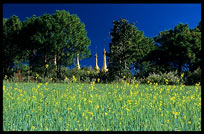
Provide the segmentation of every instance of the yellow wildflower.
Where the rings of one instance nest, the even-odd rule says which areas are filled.
[[[73,78],[72,76],[74,82],[78,81],[77,80],[75,76],[73,74]]]
[[[4,78],[7,79],[7,75],[6,74]]]
[[[167,79],[165,79],[165,80],[165,81],[167,85],[169,80]]]
[[[184,77],[184,73],[182,73],[181,76],[182,79]]]
[[[99,107],[99,105],[96,105],[96,109],[100,108]]]
[[[36,74],[36,80],[39,76],[39,74]]]
[[[36,128],[33,126],[32,125],[31,130],[34,130]]]
[[[199,82],[194,85],[196,86],[200,86],[200,82]]]
[[[176,119],[177,117],[178,116],[180,112],[174,112],[173,113],[175,116]]]
[[[46,70],[49,66],[47,63],[45,66]]]
[[[129,112],[131,110],[127,108],[125,109]]]
[[[98,78],[97,80],[98,84],[100,82],[100,78]]]

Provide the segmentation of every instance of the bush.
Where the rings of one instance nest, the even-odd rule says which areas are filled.
[[[135,83],[146,84],[147,83],[146,78],[142,77],[144,78],[139,78],[135,80]]]
[[[163,80],[162,75],[153,73],[150,73],[148,77],[147,76],[146,80],[149,84],[150,82],[153,83],[164,84],[162,78]]]
[[[75,68],[71,69],[65,68],[63,68],[61,72],[62,72],[61,76],[63,80],[64,79],[66,78],[70,81],[74,80],[73,79],[73,76],[77,77],[76,78],[76,82],[90,82],[95,79],[99,78],[99,74],[90,67],[86,68],[88,67],[84,67],[79,70]]]
[[[108,72],[104,72],[100,71],[99,75],[98,73],[98,78],[101,80],[96,82],[107,83],[110,81],[109,73]]]
[[[201,82],[201,70],[202,69],[198,68],[193,72],[188,72],[187,71],[186,76],[184,80],[184,81],[186,85],[193,85],[199,82]]]
[[[14,82],[28,82],[29,72],[30,74],[29,70],[29,66],[27,64],[23,64],[20,62],[16,62],[14,67],[10,70],[10,76],[8,78],[9,81]]]
[[[169,84],[171,85],[176,84],[180,84],[178,83],[182,82],[182,80],[178,75],[177,71],[173,71],[175,72],[172,71],[171,72],[165,73],[163,73],[163,80],[166,80],[167,79]]]
[[[153,83],[164,84],[168,84],[172,85],[174,84],[178,84],[182,81],[181,80],[178,75],[176,70],[175,72],[161,73],[161,72],[158,74],[153,73],[149,74],[149,75],[146,79],[146,81]]]

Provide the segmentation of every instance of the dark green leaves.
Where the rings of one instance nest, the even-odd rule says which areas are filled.
[[[110,74],[117,77],[117,76],[121,77],[126,76],[130,73],[130,69],[132,65],[136,70],[136,66],[143,61],[147,54],[151,52],[151,51],[154,47],[153,40],[144,36],[144,33],[138,30],[134,24],[130,24],[127,20],[123,19],[118,20],[120,21],[114,21],[113,24],[113,28],[110,34],[112,38],[112,42],[109,44],[110,52],[108,53],[109,61],[109,68]],[[123,73],[126,72],[128,73]]]
[[[47,14],[37,17],[34,14],[31,18],[27,18],[23,23],[19,20],[17,16],[13,16],[9,19],[4,19],[3,23],[4,29],[4,49],[5,53],[4,56],[12,62],[5,63],[5,68],[7,68],[13,64],[14,60],[13,58],[17,56],[18,54],[14,52],[13,57],[11,55],[13,51],[12,48],[18,44],[23,52],[23,56],[22,54],[21,57],[24,61],[28,61],[33,71],[37,68],[41,67],[43,68],[46,64],[53,65],[57,66],[57,73],[61,72],[60,71],[60,66],[70,66],[73,62],[73,58],[77,55],[75,54],[80,54],[80,59],[86,58],[90,56],[90,51],[89,49],[90,41],[87,36],[87,31],[86,33],[85,25],[82,23],[77,15],[72,15],[68,12],[64,10],[61,11],[57,10],[53,15]],[[10,55],[10,59],[8,58]]]
[[[189,29],[188,25],[180,23],[181,24],[176,25],[173,30],[171,30],[158,33],[160,34],[156,37],[154,37],[155,42],[160,44],[160,46],[159,50],[163,52],[163,55],[157,55],[162,58],[161,59],[163,65],[165,64],[170,68],[174,69],[178,69],[179,72],[181,72],[183,67],[184,67],[189,70],[192,71],[198,68],[201,65],[199,65],[201,49],[201,33],[199,30],[199,26],[194,29]]]

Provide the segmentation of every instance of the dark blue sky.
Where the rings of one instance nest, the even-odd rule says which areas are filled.
[[[83,23],[85,23],[86,29],[88,33],[88,36],[91,41],[90,49],[91,49],[92,56],[91,58],[80,61],[81,67],[90,65],[94,68],[94,57],[96,50],[98,55],[98,62],[100,69],[102,66],[103,59],[102,55],[104,46],[108,52],[108,44],[110,41],[110,37],[109,33],[112,28],[112,20],[118,20],[121,18],[125,18],[131,23],[136,22],[136,25],[139,30],[144,31],[145,36],[150,37],[156,36],[159,32],[164,30],[173,29],[176,24],[180,23],[188,24],[190,28],[195,28],[198,24],[201,19],[201,4],[3,4],[3,17],[8,18],[15,14],[23,21],[26,17],[30,17],[35,14],[35,15],[39,16],[45,13],[53,14],[57,10],[64,10],[68,11],[72,14],[77,14]]]

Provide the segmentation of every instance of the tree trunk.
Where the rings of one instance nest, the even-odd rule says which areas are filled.
[[[44,57],[44,65],[48,64],[47,63],[46,54]],[[44,79],[47,75],[47,67],[45,70]]]
[[[32,76],[32,68],[33,70],[32,65],[32,61],[33,53],[31,51],[31,54],[29,56],[29,63],[30,63],[29,68],[30,72],[29,70],[29,76]]]
[[[120,68],[120,78],[122,78],[122,69],[121,65],[122,67],[121,63],[121,59],[120,62],[120,66],[119,64]]]
[[[59,78],[59,61],[57,59],[57,72],[56,70],[57,74],[57,78]]]
[[[59,77],[57,78],[61,78],[61,66],[59,64],[59,71],[58,75]]]
[[[60,58],[58,56],[57,61],[57,78],[60,78],[61,69],[60,66]]]

